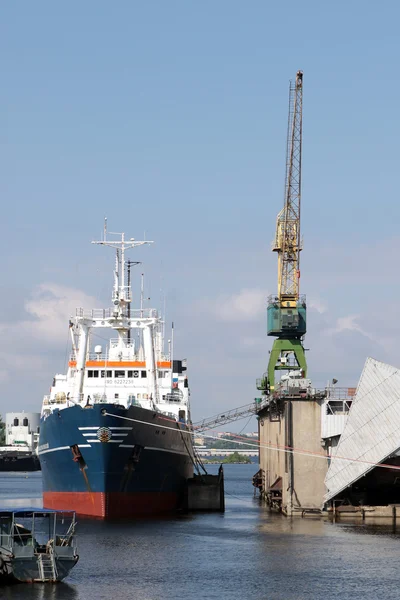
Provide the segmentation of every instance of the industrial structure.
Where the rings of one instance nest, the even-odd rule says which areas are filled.
[[[360,513],[364,518],[381,516],[390,517],[400,516],[400,439],[399,435],[400,421],[400,369],[371,358],[367,358],[351,407],[344,418],[342,427],[337,423],[339,434],[337,443],[332,450],[332,457],[325,481],[326,486],[325,505],[342,515]]]
[[[193,424],[195,435],[253,414],[258,417],[258,442],[260,469],[253,478],[253,483],[269,506],[289,516],[328,511],[336,515],[360,514],[363,518],[380,516],[400,518],[400,370],[371,358],[367,360],[357,388],[339,388],[335,378],[323,389],[315,389],[307,375],[307,363],[303,344],[306,331],[306,298],[300,294],[300,255],[302,244],[300,224],[301,200],[303,73],[298,70],[294,84],[290,83],[284,206],[278,215],[273,250],[278,256],[278,275],[277,296],[269,296],[267,310],[267,333],[274,338],[266,371],[256,384],[261,396],[252,403],[230,410]]]
[[[265,394],[275,391],[276,370],[300,370],[303,377],[307,375],[307,367],[302,339],[306,332],[306,298],[299,295],[300,269],[300,252],[302,248],[300,229],[301,189],[302,135],[303,72],[297,71],[295,84],[290,83],[289,98],[289,113],[286,158],[286,172],[284,206],[278,215],[273,250],[278,256],[278,296],[270,296],[268,300],[267,319],[267,335],[276,337],[270,355],[267,373],[258,382],[257,388]]]
[[[321,406],[325,403],[326,390],[315,390],[307,376],[307,366],[303,341],[306,330],[306,298],[300,295],[300,254],[302,247],[300,223],[301,205],[303,72],[298,71],[294,82],[289,83],[289,113],[287,139],[284,205],[278,215],[273,250],[278,254],[278,294],[268,299],[267,318],[267,334],[275,338],[272,348],[266,373],[257,382],[257,388],[262,394],[258,408],[260,448],[260,471],[262,475],[261,493],[270,505],[289,515],[320,510],[325,489],[324,480],[327,469],[327,460],[320,456],[324,451],[321,445]],[[304,451],[300,454],[293,452],[293,448],[300,448]]]

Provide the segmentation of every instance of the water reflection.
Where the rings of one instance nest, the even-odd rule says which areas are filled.
[[[365,534],[369,535],[400,536],[400,524],[395,519],[383,517],[377,518],[370,517],[364,521],[360,518],[354,518],[348,517],[346,518],[341,518],[335,522],[331,522],[333,526],[339,527],[356,534]]]
[[[79,596],[75,586],[63,582],[55,584],[44,583],[24,584],[22,583],[0,587],[0,599],[3,600],[78,600]]]

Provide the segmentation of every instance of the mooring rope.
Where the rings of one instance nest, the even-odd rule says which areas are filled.
[[[352,463],[353,462],[361,463],[370,466],[395,470],[400,470],[400,466],[392,465],[384,463],[377,463],[363,459],[340,456],[333,454],[326,454],[288,446],[269,443],[262,443],[259,439],[254,443],[250,442],[243,436],[237,436],[247,441],[236,441],[233,443],[244,445],[251,446],[257,449],[263,448],[285,453],[312,457],[326,460],[339,459]],[[158,423],[153,423],[124,416],[109,413],[104,409],[103,415],[142,424],[177,432],[185,433],[194,437],[198,435],[195,431],[191,431],[179,429],[165,425],[161,425]],[[232,442],[231,437],[235,434],[231,434],[229,438],[207,434],[202,434],[203,437],[216,440]],[[162,416],[162,419],[176,423],[177,422]]]

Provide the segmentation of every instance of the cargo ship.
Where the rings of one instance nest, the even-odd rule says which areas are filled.
[[[125,251],[151,242],[126,239],[124,234],[118,234],[118,239],[110,238],[105,224],[103,239],[92,243],[113,248],[116,254],[111,309],[78,309],[69,323],[72,349],[67,373],[55,375],[49,394],[43,398],[38,452],[43,476],[43,506],[50,509],[73,510],[78,514],[102,518],[124,518],[175,511],[182,505],[186,481],[193,475],[194,458],[190,425],[189,392],[186,361],[173,358],[173,330],[166,352],[164,343],[165,321],[158,310],[144,307],[143,280],[142,276],[139,308],[132,309],[131,266],[139,263],[125,262]]]

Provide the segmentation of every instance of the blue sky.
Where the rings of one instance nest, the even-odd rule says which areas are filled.
[[[55,371],[64,369],[70,303],[92,300],[98,306],[109,303],[112,254],[88,243],[100,233],[106,215],[111,229],[156,240],[154,246],[136,252],[137,260],[144,260],[149,295],[158,302],[160,286],[167,290],[168,315],[176,324],[177,350],[189,360],[194,418],[248,402],[255,396],[254,381],[266,368],[271,340],[266,337],[265,296],[276,289],[276,256],[269,252],[277,213],[282,207],[288,85],[298,69],[304,70],[303,223],[302,288],[309,301],[309,373],[318,384],[335,375],[343,385],[355,385],[367,355],[399,365],[397,309],[400,204],[397,200],[399,5],[394,2],[294,2],[180,1],[55,3],[46,1],[2,4],[0,24],[0,52],[2,63],[0,150],[2,208],[0,326],[1,340],[0,412],[15,408],[38,409]]]

